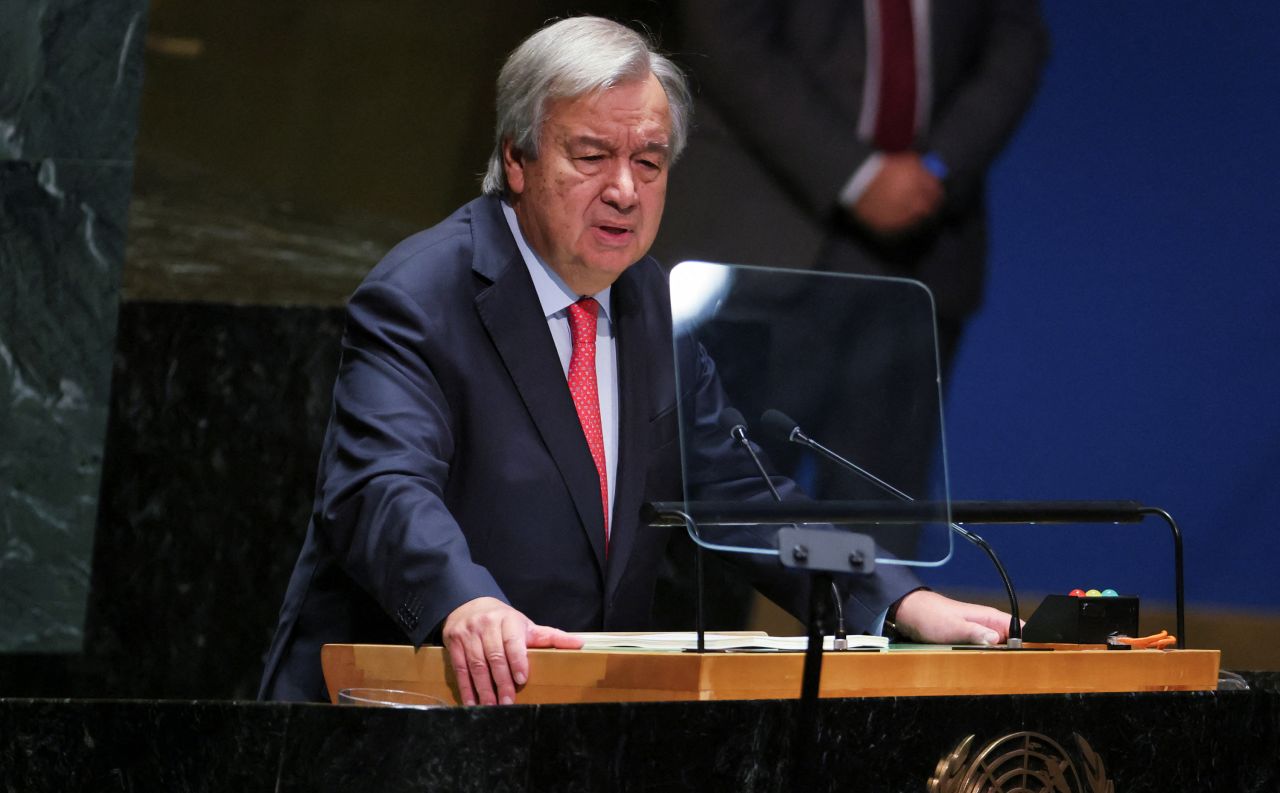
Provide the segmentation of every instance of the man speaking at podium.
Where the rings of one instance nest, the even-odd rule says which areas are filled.
[[[682,497],[671,320],[665,277],[648,252],[661,220],[668,173],[687,139],[690,99],[683,74],[636,32],[606,20],[582,16],[551,24],[527,39],[509,57],[498,78],[496,144],[480,196],[439,224],[402,242],[379,263],[350,299],[331,417],[322,453],[312,521],[286,594],[259,696],[272,699],[325,700],[319,650],[325,643],[443,643],[449,651],[464,704],[511,703],[528,678],[527,647],[579,647],[567,631],[646,630],[667,531],[640,525],[642,502]],[[917,640],[992,644],[1004,638],[1008,615],[925,591],[907,570],[884,567],[877,574],[850,581],[847,609],[854,629],[869,630],[893,607],[898,628]],[[724,397],[706,354],[692,349],[681,357],[682,383],[707,431],[705,453],[726,459],[722,497],[763,490],[718,427]],[[807,579],[761,565],[752,581],[796,614],[807,608]]]

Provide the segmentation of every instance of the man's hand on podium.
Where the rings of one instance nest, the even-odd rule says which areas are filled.
[[[919,590],[906,596],[899,604],[896,615],[896,625],[899,632],[919,643],[994,645],[1007,641],[1011,615],[993,608],[954,600],[929,590]]]
[[[457,608],[446,618],[443,629],[443,641],[449,653],[463,705],[515,704],[516,689],[527,682],[529,673],[527,648],[579,649],[583,641],[558,629],[535,624],[522,613],[497,598],[482,597],[467,602]]]

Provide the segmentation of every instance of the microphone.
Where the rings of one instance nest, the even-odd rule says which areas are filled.
[[[739,411],[731,407],[726,407],[720,412],[724,422],[731,425],[730,435],[733,440],[743,446],[749,454],[759,473],[776,502],[781,502],[782,499],[747,436],[746,431],[745,419]]]
[[[833,462],[901,500],[910,502],[916,500],[908,494],[881,479],[868,471],[809,437],[801,430],[797,422],[779,410],[769,408],[762,416],[761,422],[770,433],[786,441],[807,447]],[[1022,647],[1022,632],[1016,593],[1006,570],[992,547],[979,535],[950,521],[949,528],[985,552],[996,568],[1005,587],[1010,606],[1011,619],[1007,647],[1017,649]]]
[[[745,419],[739,411],[731,407],[726,407],[721,412],[723,422],[731,425],[730,437],[745,448],[770,492],[775,502],[781,503],[782,499],[747,436]],[[833,650],[846,650],[848,646],[842,599],[837,585],[833,579],[831,585],[836,614],[836,629],[833,639]]]

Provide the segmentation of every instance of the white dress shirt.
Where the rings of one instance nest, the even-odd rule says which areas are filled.
[[[601,308],[597,321],[595,358],[601,422],[608,482],[609,516],[613,515],[618,450],[618,383],[616,346],[611,318],[611,286],[594,295]],[[585,295],[576,294],[529,246],[520,229],[514,210],[503,200],[502,208],[506,221],[529,272],[567,380],[572,351],[572,336],[567,309]]]

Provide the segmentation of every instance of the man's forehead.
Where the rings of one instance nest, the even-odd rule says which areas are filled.
[[[636,128],[627,131],[626,141],[641,150],[665,151],[669,149],[669,134],[666,126],[658,126],[653,129]],[[611,149],[617,147],[623,142],[617,134],[598,134],[566,130],[565,139],[570,146]]]
[[[665,91],[651,74],[648,79],[629,81],[575,96],[555,98],[547,104],[547,121],[571,128],[568,132],[573,135],[607,138],[617,135],[617,127],[621,125],[647,137],[666,139],[670,135],[671,121],[669,104]]]

